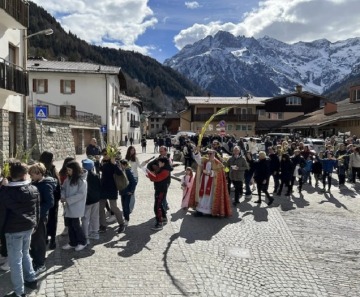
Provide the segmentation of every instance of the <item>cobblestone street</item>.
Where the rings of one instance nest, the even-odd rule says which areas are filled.
[[[62,250],[61,246],[67,243],[67,237],[57,236],[57,249],[47,253],[47,270],[39,276],[40,284],[38,291],[29,291],[30,296],[65,297],[96,296],[243,296],[329,296],[360,297],[360,185],[338,189],[336,180],[331,193],[324,194],[305,184],[302,196],[295,190],[291,199],[275,196],[275,203],[270,207],[264,202],[259,205],[253,203],[255,196],[250,200],[241,199],[231,218],[196,217],[180,208],[182,195],[179,181],[173,179],[168,193],[169,209],[168,214],[169,222],[162,231],[155,232],[150,229],[155,224],[153,210],[153,184],[139,171],[139,183],[136,190],[136,204],[125,233],[116,234],[117,224],[110,225],[108,231],[100,236],[100,240],[93,240],[85,250],[79,252]],[[9,272],[0,271],[0,297],[12,289]],[[148,153],[141,153],[140,145],[135,145],[140,162],[153,156],[152,140],[148,140]],[[174,168],[173,175],[178,177],[183,175],[183,165]],[[63,230],[63,218],[59,217],[58,235]],[[56,163],[57,170],[61,168],[62,160]],[[125,156],[126,148],[122,146],[122,154]]]

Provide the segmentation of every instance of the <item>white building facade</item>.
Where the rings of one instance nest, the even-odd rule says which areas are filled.
[[[17,146],[22,146],[24,139],[23,135],[24,117],[24,98],[28,91],[28,80],[27,73],[24,66],[25,58],[25,36],[28,24],[28,5],[26,1],[15,0],[13,1],[1,1],[0,4],[0,148],[1,152],[0,160],[1,162],[9,157],[16,157]]]
[[[33,109],[35,105],[50,103],[63,107],[61,116],[74,114],[74,110],[101,116],[101,127],[105,140],[109,143],[117,144],[122,143],[125,139],[125,135],[136,132],[131,130],[131,119],[139,119],[141,109],[135,112],[134,104],[130,97],[125,96],[121,93],[126,89],[126,83],[120,67],[106,66],[88,63],[56,61],[29,60],[27,64],[29,75],[30,92],[29,97],[29,108]],[[135,114],[128,119],[127,113]]]

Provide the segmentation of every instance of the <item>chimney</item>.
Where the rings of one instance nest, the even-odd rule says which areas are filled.
[[[302,85],[297,85],[296,88],[296,92],[298,93],[302,93]]]
[[[325,102],[324,111],[324,115],[328,115],[333,114],[337,112],[337,104],[332,102]]]

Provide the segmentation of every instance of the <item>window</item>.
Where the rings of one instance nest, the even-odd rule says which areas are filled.
[[[10,44],[9,45],[9,54],[8,61],[13,64],[17,64],[16,57],[17,59],[17,51],[18,51],[16,47]]]
[[[247,131],[247,125],[242,125],[242,131]]]
[[[156,128],[159,128],[159,124],[156,124]]]
[[[258,109],[257,112],[259,116],[265,116],[266,114],[266,113],[265,109]]]
[[[130,115],[128,111],[127,113],[127,121],[128,123],[130,119]]]
[[[47,93],[48,91],[48,80],[46,79],[33,79],[33,92],[40,94]]]
[[[252,129],[252,125],[248,125],[247,128],[248,131],[251,131]]]
[[[360,101],[360,89],[357,89],[353,91],[354,93],[353,92],[353,97],[355,101]]]
[[[151,128],[153,129],[154,128],[154,124],[151,124]]]
[[[239,125],[237,124],[235,129],[236,131],[240,131],[241,129],[241,125]]]
[[[272,112],[274,113],[269,113],[268,118],[272,120],[282,120],[283,118],[283,113],[281,112]]]
[[[301,105],[301,99],[300,97],[292,96],[291,97],[287,97],[286,100],[286,105]]]
[[[75,93],[75,80],[60,80],[60,92],[63,94],[70,94]]]
[[[231,124],[227,125],[227,129],[228,131],[232,131],[233,130],[233,126],[234,125]]]

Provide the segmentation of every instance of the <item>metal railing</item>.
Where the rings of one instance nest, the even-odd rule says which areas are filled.
[[[131,120],[130,123],[130,127],[132,127],[136,128],[140,126],[140,121],[135,121]]]
[[[18,22],[24,26],[24,27],[28,27],[29,23],[29,14],[28,5],[27,1],[19,0],[0,0],[0,9],[4,10]]]
[[[257,122],[258,120],[258,115],[254,114],[223,114],[225,115],[220,115],[216,116],[215,120],[218,121],[224,120],[227,122]],[[193,116],[193,121],[197,121],[206,122],[213,115],[211,114],[196,114],[194,115]]]
[[[74,121],[93,124],[97,125],[101,125],[101,116],[86,112],[82,111],[77,111],[75,106],[69,105],[57,105],[43,101],[37,99],[36,106],[46,106],[48,110],[48,118],[59,119]],[[29,114],[28,116],[34,118],[34,106],[29,106],[28,110]]]
[[[23,68],[9,62],[1,58],[0,59],[0,88],[15,92],[19,94],[25,95],[29,95],[28,78],[28,73]]]

